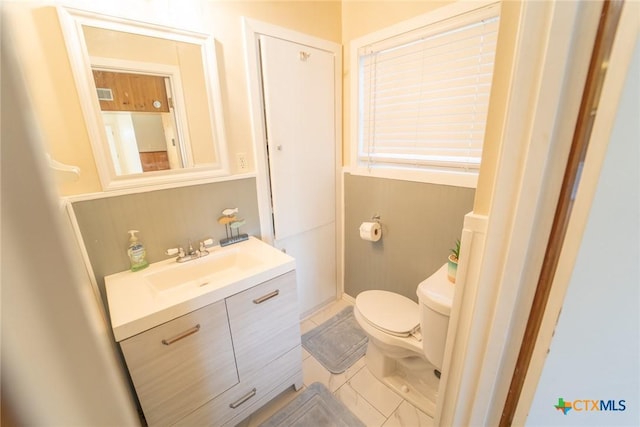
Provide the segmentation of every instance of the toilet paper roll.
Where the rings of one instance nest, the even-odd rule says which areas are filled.
[[[380,240],[381,236],[381,225],[377,222],[363,222],[360,227],[359,232],[360,230],[360,237],[364,240],[376,242],[376,241]]]

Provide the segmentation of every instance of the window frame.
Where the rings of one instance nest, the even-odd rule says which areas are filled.
[[[397,165],[384,165],[371,167],[359,160],[360,92],[360,80],[359,53],[362,48],[425,27],[446,19],[491,6],[495,6],[500,10],[500,3],[494,0],[486,1],[471,2],[459,1],[397,24],[378,30],[351,41],[350,46],[350,72],[351,76],[350,101],[350,161],[347,171],[353,175],[358,175],[455,186],[471,188],[476,188],[480,169],[467,171],[425,166],[415,167]]]

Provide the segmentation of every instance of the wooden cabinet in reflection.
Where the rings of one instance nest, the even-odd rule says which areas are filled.
[[[165,78],[160,76],[93,70],[94,79],[99,96],[101,111],[134,111],[157,112],[169,112],[169,104],[165,84]],[[111,94],[112,101],[108,99]]]
[[[156,151],[152,152],[140,152],[140,158],[142,166],[143,172],[165,170],[170,168],[169,160],[168,158],[167,151]]]

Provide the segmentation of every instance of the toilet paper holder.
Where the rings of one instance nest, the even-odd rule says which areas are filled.
[[[367,241],[376,242],[380,240],[382,236],[382,226],[380,222],[380,215],[375,214],[371,217],[371,221],[361,223],[359,228],[360,238]]]

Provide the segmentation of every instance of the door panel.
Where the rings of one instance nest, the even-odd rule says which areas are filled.
[[[284,249],[290,255],[296,259],[296,276],[298,292],[298,299],[302,315],[308,314],[321,305],[336,298],[336,258],[335,254],[336,240],[335,222],[327,225],[283,239],[276,240],[273,245],[280,249]]]
[[[334,54],[292,42],[267,36],[260,36],[260,50],[264,105],[267,134],[267,146],[271,197],[272,203],[275,246],[284,250],[296,259],[296,272],[301,313],[306,314],[336,296],[336,227],[335,223],[336,191],[336,162]]]
[[[287,41],[260,35],[260,42],[271,186],[274,215],[274,231],[276,239],[283,239],[335,221],[335,175],[334,58],[332,53]]]

